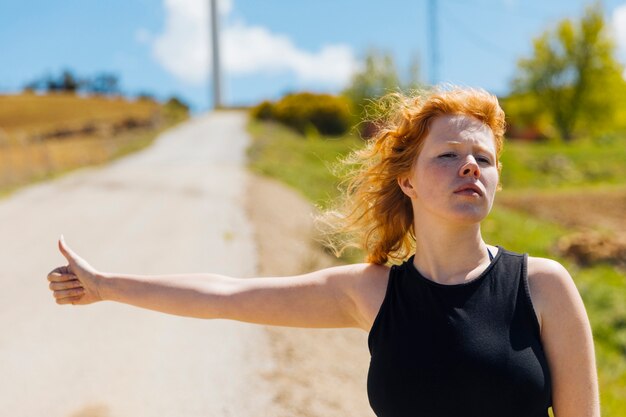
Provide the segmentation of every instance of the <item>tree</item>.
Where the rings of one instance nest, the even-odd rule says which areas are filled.
[[[24,89],[31,91],[64,92],[75,93],[79,91],[83,91],[94,94],[109,95],[120,94],[119,79],[117,75],[110,73],[101,73],[92,78],[82,78],[77,76],[70,69],[66,69],[56,76],[49,74],[38,78],[24,85]]]
[[[362,133],[366,138],[372,135],[376,129],[372,122],[377,116],[370,112],[378,110],[369,104],[373,101],[389,93],[403,89],[415,89],[420,87],[418,61],[413,58],[408,71],[408,78],[405,84],[399,75],[393,58],[390,53],[371,48],[366,55],[362,69],[353,75],[350,85],[341,94],[350,99],[357,111],[356,118],[360,121],[368,119],[362,126]]]
[[[532,97],[532,113],[538,118],[546,114],[563,140],[570,141],[578,132],[599,130],[611,125],[626,86],[622,74],[623,69],[615,58],[615,47],[607,29],[600,5],[596,3],[586,9],[584,16],[578,21],[563,19],[554,30],[548,30],[534,40],[533,57],[521,59],[518,63],[518,74],[513,84],[514,95]]]
[[[87,91],[95,94],[106,95],[112,95],[120,93],[119,82],[119,78],[117,75],[110,73],[101,73],[96,75],[93,79],[86,84]]]
[[[82,82],[69,70],[64,70],[61,76],[59,85],[61,90],[66,92],[75,93],[79,88]]]
[[[170,122],[175,122],[187,119],[189,115],[190,108],[188,104],[180,98],[176,96],[172,96],[164,103],[163,107],[165,116]]]
[[[351,99],[357,106],[361,106],[368,100],[378,98],[389,92],[397,90],[400,86],[400,81],[394,61],[390,54],[379,51],[375,49],[371,49],[366,55],[363,69],[353,75],[350,86],[342,93]]]

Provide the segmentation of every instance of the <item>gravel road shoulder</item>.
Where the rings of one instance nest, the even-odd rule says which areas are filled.
[[[303,329],[276,327],[266,327],[275,368],[264,376],[275,387],[276,393],[270,414],[277,417],[374,416],[369,406],[366,391],[366,383],[369,354],[367,348],[367,333],[356,329]],[[315,235],[312,218],[313,207],[296,192],[276,181],[253,175],[249,176],[246,209],[254,228],[257,246],[258,272],[263,276],[284,276],[302,273],[335,265],[337,261],[323,251],[314,240]]]

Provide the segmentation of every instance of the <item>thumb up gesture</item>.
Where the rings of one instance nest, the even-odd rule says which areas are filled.
[[[61,253],[67,260],[68,265],[55,268],[48,274],[49,288],[53,291],[53,295],[56,300],[57,304],[65,304],[84,305],[103,300],[99,292],[99,284],[103,278],[99,276],[98,272],[88,263],[74,252],[65,242],[62,235],[58,242],[58,246]]]

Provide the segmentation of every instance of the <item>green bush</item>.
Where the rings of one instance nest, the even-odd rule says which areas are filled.
[[[172,123],[176,123],[185,120],[189,118],[189,105],[187,104],[181,99],[175,96],[171,96],[163,105],[164,115],[167,121]]]
[[[264,120],[272,119],[288,126],[303,134],[314,129],[322,135],[342,135],[350,129],[352,121],[349,102],[346,98],[325,94],[318,94],[305,92],[287,95],[273,105],[268,102],[263,102],[254,108],[251,113],[253,118]]]
[[[265,100],[256,106],[251,109],[251,114],[252,118],[259,120],[269,120],[273,119],[273,104],[269,101]]]

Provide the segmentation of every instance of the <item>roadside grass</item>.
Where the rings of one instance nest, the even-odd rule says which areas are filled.
[[[520,189],[524,188],[543,189],[576,189],[582,186],[590,186],[626,184],[626,137],[614,138],[603,140],[582,139],[572,143],[549,141],[533,144],[510,140],[505,143],[504,150],[501,160],[503,167],[501,180],[504,185],[504,189]]]
[[[571,273],[585,303],[594,334],[603,416],[614,417],[626,415],[626,302],[626,274],[616,266],[601,263],[589,266],[580,266],[571,260],[561,257],[555,248],[559,238],[575,231],[572,227],[531,215],[527,212],[513,209],[508,205],[499,204],[496,195],[496,203],[488,218],[481,224],[485,240],[517,252],[529,252],[532,256],[547,257],[560,261]],[[572,188],[567,179],[574,178],[578,191],[602,189],[609,185],[626,185],[625,167],[626,151],[613,142],[597,149],[589,143],[567,145],[508,143],[502,158],[504,166],[503,171],[504,195],[520,190],[530,194],[548,189],[563,191]],[[254,140],[249,150],[249,163],[253,171],[279,180],[298,191],[312,202],[323,207],[338,194],[338,180],[328,168],[340,157],[362,145],[362,140],[350,135],[340,138],[306,138],[280,125],[251,121],[248,128]],[[546,171],[544,166],[554,159],[556,155],[565,155],[567,168],[581,172],[561,176],[555,166]],[[341,259],[345,262],[363,262],[363,253],[353,251]],[[546,175],[556,178],[548,182]],[[563,210],[573,208],[565,204]],[[603,171],[602,175],[591,174]]]
[[[263,123],[256,121],[251,121],[248,126],[248,130],[254,138],[254,143],[248,148],[248,154],[252,170],[257,173],[279,179],[302,194],[314,204],[325,207],[330,199],[335,198],[338,194],[338,179],[331,173],[332,165],[336,163],[339,158],[362,145],[362,141],[355,136],[349,135],[338,137],[328,137],[312,135],[305,137],[280,124],[271,122]]]
[[[7,197],[23,186],[58,177],[79,168],[103,164],[148,147],[160,133],[173,126],[173,124],[158,129],[128,132],[109,138],[93,137],[76,137],[60,140],[49,140],[42,142],[19,145],[0,147],[0,198]]]

